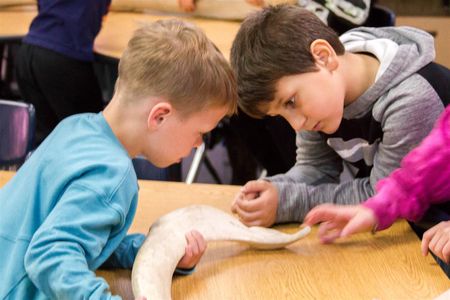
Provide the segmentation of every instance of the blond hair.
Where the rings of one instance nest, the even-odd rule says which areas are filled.
[[[201,29],[194,25],[177,19],[167,19],[145,24],[136,30],[120,60],[119,67],[119,76],[117,87],[124,94],[127,101],[131,101],[149,96],[163,97],[185,116],[207,107],[216,106],[228,106],[229,114],[235,113],[237,105],[237,90],[235,77],[229,64],[214,44],[209,40]]]

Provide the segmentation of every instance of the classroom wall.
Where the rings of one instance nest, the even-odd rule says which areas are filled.
[[[398,16],[396,20],[396,25],[399,26],[406,25],[415,27],[423,29],[429,32],[434,35],[435,39],[436,55],[436,62],[442,64],[448,68],[450,68],[450,17],[422,16]]]
[[[449,0],[373,0],[376,4],[384,6],[394,11],[397,17],[396,20],[396,25],[399,26],[407,25],[423,29],[429,32],[435,36],[436,57],[436,61],[450,68],[450,17]]]

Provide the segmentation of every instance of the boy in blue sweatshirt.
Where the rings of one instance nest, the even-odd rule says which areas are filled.
[[[136,253],[144,239],[144,234],[126,235],[135,214],[138,198],[138,185],[131,158],[142,154],[158,167],[165,167],[180,160],[202,143],[202,135],[212,130],[225,115],[235,111],[237,94],[234,76],[225,58],[199,29],[181,21],[167,20],[145,25],[134,34],[119,63],[119,75],[114,96],[103,112],[97,114],[89,113],[72,116],[62,121],[7,184],[0,191],[0,299],[120,299],[111,295],[106,281],[96,276],[94,271],[102,265],[127,268],[132,266]],[[183,269],[193,268],[207,247],[199,232],[188,232],[186,236],[188,244],[185,255],[177,266]]]

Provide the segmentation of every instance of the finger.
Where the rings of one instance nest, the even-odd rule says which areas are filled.
[[[245,200],[252,200],[259,197],[260,193],[257,193],[249,192],[242,195],[244,196],[242,198]]]
[[[196,230],[193,230],[192,233],[195,238],[196,244],[196,250],[195,255],[202,255],[206,247],[206,242],[204,239],[202,234]]]
[[[445,245],[442,250],[442,254],[443,258],[442,259],[446,262],[444,263],[449,264],[450,262],[450,241],[448,240],[447,240]]]
[[[338,207],[334,205],[330,204],[325,204],[314,207],[308,214],[307,214],[304,220],[304,223],[311,226],[320,222],[330,221],[336,218],[339,213]]]
[[[242,192],[246,194],[249,193],[259,193],[263,190],[266,189],[269,184],[271,184],[266,181],[262,180],[252,180],[254,181],[250,181],[245,184],[242,189]]]
[[[375,225],[372,219],[368,219],[368,216],[360,213],[351,219],[343,229],[341,233],[341,237],[347,237],[351,235],[352,234],[371,230]]]
[[[256,225],[249,225],[252,224],[256,224],[253,222],[257,222],[261,217],[261,213],[258,211],[252,212],[248,212],[244,210],[241,209],[240,206],[237,206],[237,213],[239,217],[240,221],[248,226],[258,226]]]
[[[240,209],[247,212],[255,212],[261,210],[262,207],[264,207],[265,199],[266,198],[260,197],[250,200],[248,199],[238,199],[237,203]]]
[[[238,200],[239,199],[235,198],[232,204],[231,209],[232,213],[237,213],[238,205]]]
[[[326,244],[331,243],[341,235],[341,231],[339,230],[335,230],[331,231],[328,231],[325,235],[321,237],[321,242]]]
[[[331,237],[335,234],[333,232],[340,231],[341,226],[340,225],[333,222],[323,222],[319,227],[317,234],[319,238],[322,242],[329,242]]]
[[[243,197],[241,196],[244,195],[240,192],[238,192],[234,198],[231,203],[231,211],[234,213],[236,213],[236,208],[238,199]]]
[[[195,231],[190,231],[186,238],[188,242],[189,248],[190,246],[192,256],[195,256],[199,252],[197,240],[195,233]]]
[[[231,212],[234,214],[238,213],[237,212],[237,204],[234,202],[231,207]]]
[[[263,219],[258,218],[250,221],[242,222],[246,225],[250,227],[256,226],[261,227],[266,227],[270,226],[270,224],[266,224]]]
[[[429,248],[432,252],[436,254],[440,252],[441,249],[438,247],[440,247],[439,245],[441,240],[442,234],[441,230],[437,230],[434,234],[432,238],[429,243]]]
[[[430,242],[438,228],[439,227],[435,226],[430,229],[426,231],[423,235],[422,239],[421,248],[422,253],[425,257],[428,253],[428,251],[430,246]]]
[[[324,222],[319,226],[318,235],[320,240],[324,243],[330,243],[333,241],[339,236],[341,227],[337,224],[333,222]]]
[[[181,260],[182,261],[188,260],[192,257],[193,253],[192,252],[192,248],[190,244],[187,244],[185,248],[185,253]]]
[[[443,260],[445,260],[445,258],[443,254],[443,249],[445,246],[447,242],[447,237],[441,232],[437,232],[430,243],[430,250],[437,256]]]

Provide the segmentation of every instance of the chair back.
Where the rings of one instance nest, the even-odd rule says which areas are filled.
[[[25,160],[32,148],[35,128],[35,111],[33,106],[34,105],[16,101],[0,100],[0,169],[7,169],[19,167]]]
[[[368,18],[364,24],[364,26],[371,27],[378,27],[395,26],[396,16],[394,12],[390,9],[384,6],[375,4],[371,7]]]

